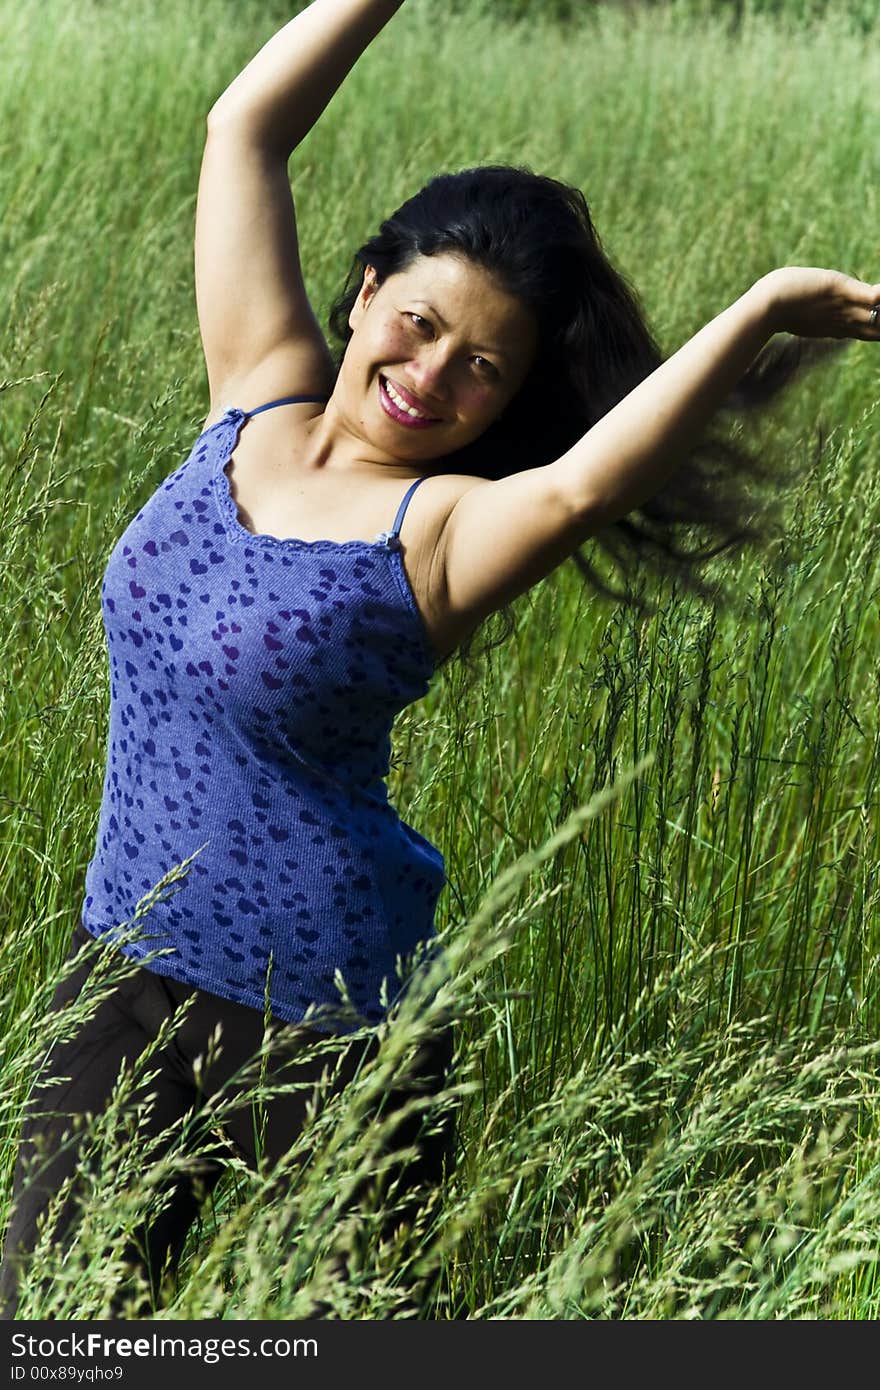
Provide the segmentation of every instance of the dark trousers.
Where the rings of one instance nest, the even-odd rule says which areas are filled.
[[[250,1088],[256,1079],[253,1060],[264,1038],[262,1013],[160,975],[142,967],[117,985],[68,1042],[55,1042],[38,1076],[66,1078],[51,1086],[36,1085],[25,1113],[14,1174],[11,1212],[0,1268],[0,1318],[15,1318],[21,1288],[28,1279],[27,1260],[38,1239],[38,1221],[67,1177],[80,1177],[76,1117],[104,1112],[122,1064],[137,1059],[181,1002],[196,997],[180,1028],[150,1059],[145,1071],[154,1073],[132,1098],[155,1097],[144,1128],[152,1137],[173,1126],[164,1148],[170,1145],[184,1115],[198,1115],[222,1085],[225,1099]],[[206,1123],[185,1174],[175,1175],[164,1209],[139,1231],[122,1255],[127,1265],[146,1274],[152,1291],[149,1305],[132,1306],[123,1286],[110,1307],[110,1316],[148,1316],[160,1304],[170,1276],[173,1280],[190,1227],[224,1171],[223,1147]],[[264,1101],[258,1138],[254,1106],[248,1102],[222,1119],[222,1135],[251,1168],[273,1166],[299,1136],[314,1089],[309,1084]],[[451,1164],[454,1136],[451,1118],[426,1128],[412,1112],[403,1116],[391,1137],[394,1151],[413,1145],[415,1156],[399,1162],[385,1177],[411,1198],[413,1215],[426,1191],[437,1186]],[[265,1080],[316,1082],[328,1064],[334,1073],[333,1088],[344,1086],[378,1045],[377,1039],[352,1041],[341,1054],[297,1061],[304,1046],[324,1035],[276,1020],[272,1049],[266,1061]],[[407,1074],[384,1098],[381,1114],[388,1115],[418,1091],[441,1089],[447,1081],[452,1053],[451,1029],[422,1046]],[[51,1005],[55,1011],[76,997],[98,957],[91,937],[80,924],[74,931],[68,960],[84,943],[93,945],[83,962],[57,988]],[[52,1243],[64,1250],[80,1207],[75,1185],[53,1227]],[[208,1042],[218,1023],[222,1026],[220,1055],[209,1058]],[[247,1063],[246,1080],[236,1087],[235,1074]]]

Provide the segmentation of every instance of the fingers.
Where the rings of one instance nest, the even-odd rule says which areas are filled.
[[[868,341],[880,341],[880,285],[872,285],[864,284],[859,295],[859,305],[856,311],[858,322],[859,336]]]
[[[880,284],[871,284],[856,280],[851,286],[850,313],[853,325],[851,335],[867,341],[880,340]]]
[[[873,284],[852,276],[837,272],[827,286],[831,296],[830,336],[843,337],[864,341],[880,341],[880,284]]]
[[[782,329],[806,337],[852,338],[867,341],[880,341],[880,284],[873,284],[841,272],[808,267],[788,267],[769,275],[775,285]]]
[[[836,321],[830,336],[843,337],[865,341],[880,341],[880,285],[871,284],[849,275],[840,275],[832,291],[836,302],[833,316]]]

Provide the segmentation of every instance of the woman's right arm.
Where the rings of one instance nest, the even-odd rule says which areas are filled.
[[[293,200],[287,170],[288,156],[308,133],[364,50],[401,6],[404,0],[316,0],[272,37],[225,90],[210,110],[199,184],[195,236],[195,278],[197,309],[211,397],[210,419],[226,405],[250,406],[275,394],[330,394],[333,361],[307,297],[299,259]]]

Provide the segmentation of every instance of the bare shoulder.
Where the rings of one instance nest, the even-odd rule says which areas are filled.
[[[407,510],[401,533],[405,564],[411,587],[436,653],[442,658],[462,642],[476,626],[472,615],[457,615],[451,612],[448,597],[446,554],[447,525],[460,499],[475,489],[487,486],[487,480],[468,474],[445,473],[429,475],[415,493]]]
[[[450,475],[437,489],[433,510],[425,509],[426,523],[433,522],[434,534],[429,542],[430,570],[427,580],[432,613],[449,646],[469,633],[484,619],[542,580],[574,552],[594,528],[591,518],[585,516],[571,489],[568,465],[565,460],[513,473],[496,481]]]
[[[222,385],[213,391],[210,408],[203,425],[203,430],[214,424],[232,407],[250,412],[267,402],[293,396],[311,396],[328,400],[333,388],[333,370],[330,362],[313,364],[312,369],[305,372],[299,359],[288,356],[280,350],[268,361],[245,375],[224,379]],[[320,402],[312,407],[315,411],[324,408]]]
[[[424,485],[425,494],[430,490],[432,501],[431,512],[451,511],[460,498],[475,488],[487,486],[487,480],[473,475],[450,473],[443,473],[429,476]]]
[[[447,524],[461,498],[475,489],[487,486],[487,480],[472,475],[451,473],[441,473],[427,476],[415,495],[407,514],[409,534],[415,545],[424,545],[430,547],[435,563],[443,544]]]

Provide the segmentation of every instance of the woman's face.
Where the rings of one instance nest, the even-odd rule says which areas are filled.
[[[454,452],[481,435],[511,401],[526,378],[536,355],[538,331],[533,314],[519,301],[504,291],[489,273],[462,256],[444,253],[418,259],[380,284],[369,266],[349,321],[353,331],[339,375],[335,397],[350,426],[374,447],[397,460],[428,461]]]

